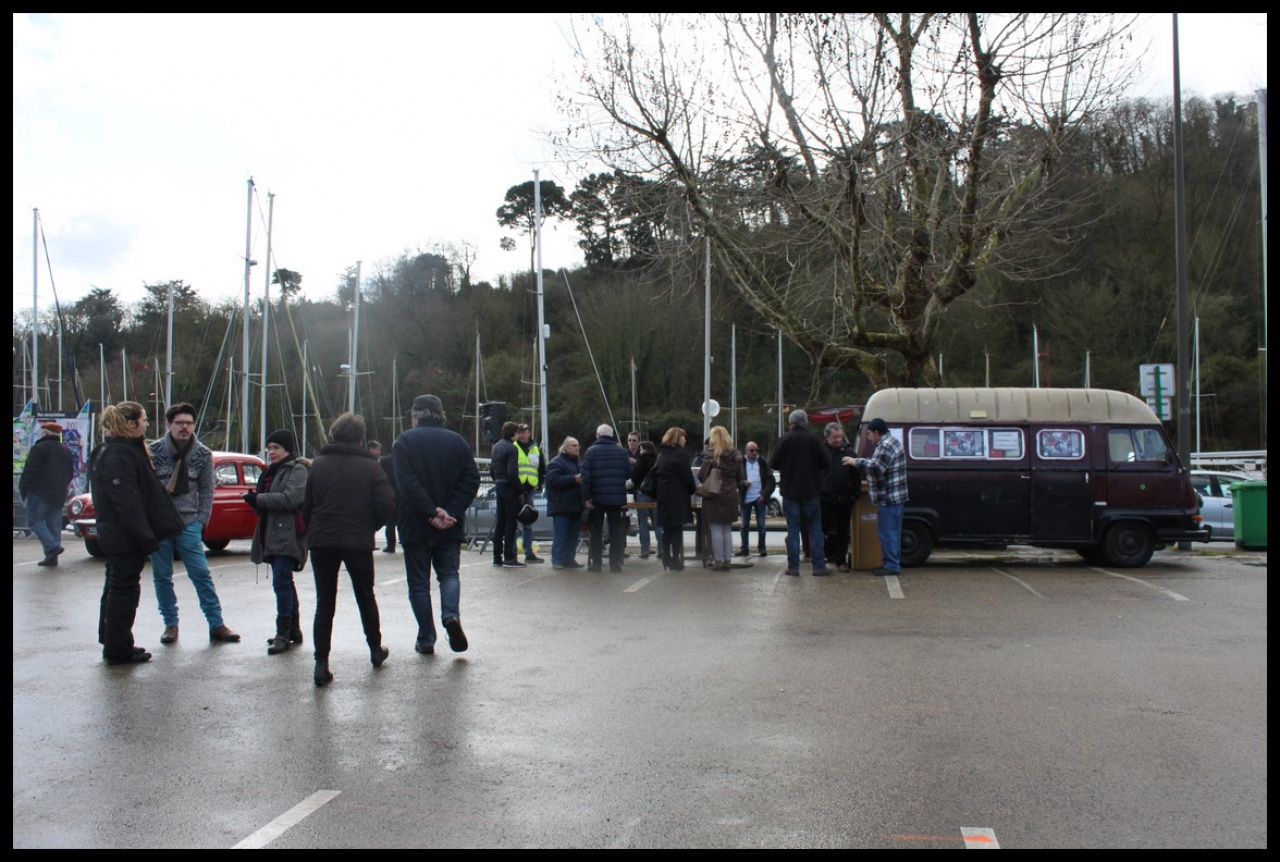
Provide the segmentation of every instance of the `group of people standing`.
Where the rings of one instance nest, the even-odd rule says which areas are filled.
[[[425,394],[415,399],[411,413],[413,428],[396,440],[391,465],[402,497],[400,507],[388,473],[367,444],[363,417],[345,412],[330,427],[330,439],[313,461],[302,458],[292,431],[279,429],[266,439],[267,468],[243,500],[259,514],[250,550],[252,562],[270,565],[276,601],[275,635],[268,640],[267,654],[280,654],[303,642],[300,604],[294,577],[310,559],[317,595],[313,629],[316,686],[332,682],[329,658],[340,568],[347,568],[374,668],[380,667],[390,654],[383,644],[374,586],[375,533],[395,515],[404,552],[410,603],[418,622],[417,653],[433,654],[436,635],[430,597],[430,575],[434,566],[440,590],[442,623],[454,652],[469,647],[459,616],[459,554],[465,514],[480,484],[471,448],[460,436],[444,427],[445,415],[439,398]],[[225,624],[202,544],[203,530],[212,513],[214,482],[212,452],[195,438],[195,407],[175,403],[166,413],[167,433],[147,447],[144,436],[150,423],[143,405],[125,401],[105,408],[103,415],[104,442],[91,454],[89,471],[101,546],[106,558],[106,582],[100,608],[99,638],[108,665],[133,664],[149,661],[152,654],[134,644],[132,630],[139,601],[141,570],[150,559],[158,603],[165,626],[160,642],[172,645],[179,637],[178,607],[172,581],[175,550],[193,583],[213,642],[234,643],[242,638]]]
[[[621,572],[626,540],[624,509],[632,492],[641,516],[641,557],[651,555],[650,526],[664,570],[684,570],[684,529],[693,519],[693,500],[700,495],[713,569],[728,570],[734,551],[732,524],[741,518],[740,556],[747,556],[752,514],[758,536],[757,554],[766,556],[765,518],[778,470],[787,526],[787,576],[798,576],[802,547],[812,561],[814,575],[827,575],[829,562],[847,572],[851,513],[865,474],[879,512],[883,564],[875,574],[896,574],[906,480],[901,445],[878,418],[868,424],[868,437],[877,447],[870,458],[859,458],[838,423],[827,424],[822,440],[808,431],[805,411],[795,410],[767,463],[753,441],[740,454],[724,426],[714,426],[696,473],[683,428],[670,427],[657,447],[632,433],[623,447],[610,425],[600,425],[585,452],[576,438],[566,437],[554,459],[545,464],[527,426],[505,423],[490,465],[499,505],[494,545],[494,566],[517,567],[540,561],[527,534],[522,561],[516,553],[520,510],[544,482],[554,526],[551,559],[555,569],[581,568],[575,553],[584,519],[590,531],[587,571],[602,572],[607,543],[610,571]],[[395,440],[389,460],[367,444],[363,417],[345,412],[330,427],[330,440],[312,462],[302,458],[292,431],[279,429],[266,438],[269,466],[243,500],[259,514],[250,559],[271,566],[277,623],[266,652],[275,655],[303,642],[300,605],[294,577],[311,560],[317,596],[313,630],[316,686],[332,681],[329,659],[340,567],[348,570],[374,668],[387,660],[374,588],[375,534],[393,518],[404,553],[410,606],[418,623],[415,651],[433,655],[437,637],[431,602],[431,572],[438,581],[442,623],[454,652],[469,648],[460,620],[460,553],[466,513],[479,490],[480,476],[470,447],[460,435],[444,427],[446,418],[440,398],[423,394],[412,402],[412,428]],[[195,438],[196,408],[184,402],[166,411],[167,433],[147,447],[148,416],[142,404],[125,401],[103,410],[104,441],[90,456],[89,475],[106,569],[98,634],[108,664],[135,664],[152,657],[132,640],[143,566],[150,559],[165,644],[177,642],[180,624],[172,574],[175,555],[180,556],[196,590],[212,642],[233,644],[242,638],[225,624],[201,540],[212,513],[214,480],[212,452]],[[46,544],[46,564],[60,552]]]

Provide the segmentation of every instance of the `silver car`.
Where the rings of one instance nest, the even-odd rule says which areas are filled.
[[[1229,489],[1230,485],[1239,482],[1250,481],[1256,477],[1241,473],[1224,471],[1192,470],[1192,483],[1201,500],[1201,511],[1202,523],[1211,528],[1211,541],[1234,541],[1234,515],[1233,496]]]
[[[466,516],[465,530],[469,541],[484,543],[492,540],[492,532],[496,517],[497,503],[494,484],[482,483],[476,498],[468,509]],[[534,493],[532,503],[540,516],[533,525],[534,540],[551,542],[553,531],[553,523],[547,514],[547,502],[544,488]]]

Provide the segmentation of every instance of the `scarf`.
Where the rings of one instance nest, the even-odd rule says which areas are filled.
[[[174,450],[174,470],[166,486],[166,490],[173,496],[182,496],[190,492],[187,458],[192,450],[195,440],[194,436],[183,445],[178,444],[170,435],[169,442]]]

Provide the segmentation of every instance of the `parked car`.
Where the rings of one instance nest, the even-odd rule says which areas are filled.
[[[267,466],[258,456],[228,452],[213,452],[215,482],[214,504],[210,521],[204,531],[203,542],[210,551],[224,550],[233,539],[251,539],[257,524],[257,513],[243,501],[242,496],[257,485],[258,479]],[[67,519],[75,533],[83,539],[87,552],[94,557],[102,556],[97,537],[96,514],[90,493],[74,496],[66,506]]]
[[[476,498],[467,511],[465,529],[468,539],[483,542],[487,539],[492,542],[491,534],[496,518],[497,504],[494,485],[486,482],[481,485]],[[553,521],[548,517],[545,489],[539,489],[534,495],[532,502],[539,515],[538,519],[533,525],[534,537],[535,541],[552,541]]]
[[[1255,478],[1247,474],[1226,471],[1192,470],[1192,485],[1201,498],[1200,512],[1203,524],[1211,528],[1211,541],[1234,541],[1234,521],[1233,498],[1229,486],[1237,482],[1250,481]]]

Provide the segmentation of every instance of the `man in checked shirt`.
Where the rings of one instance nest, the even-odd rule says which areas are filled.
[[[882,565],[873,569],[872,574],[881,577],[900,574],[901,534],[905,504],[908,498],[905,452],[900,441],[890,433],[886,421],[875,417],[867,425],[867,437],[875,446],[871,458],[856,458],[856,464],[866,477],[871,503],[877,507],[877,532],[882,552]]]

